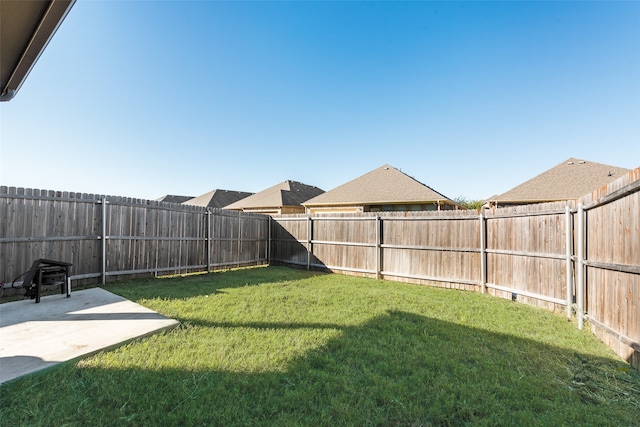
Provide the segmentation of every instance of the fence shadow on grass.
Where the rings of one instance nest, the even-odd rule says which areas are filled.
[[[634,425],[640,398],[631,394],[625,395],[614,384],[640,390],[640,375],[619,361],[575,354],[572,350],[400,311],[391,311],[374,318],[362,326],[342,326],[326,323],[300,325],[293,323],[200,323],[201,327],[236,329],[256,328],[262,330],[312,328],[339,328],[340,334],[322,345],[292,360],[284,371],[266,368],[256,371],[191,368],[187,362],[183,369],[144,367],[126,369],[76,366],[69,364],[3,385],[3,404],[0,408],[0,418],[8,425],[40,424],[45,425],[77,424],[82,425],[327,425],[517,425]],[[282,345],[275,341],[270,343],[272,352],[282,351]],[[173,351],[183,353],[186,361],[190,350],[186,345]],[[620,414],[627,419],[615,418]]]

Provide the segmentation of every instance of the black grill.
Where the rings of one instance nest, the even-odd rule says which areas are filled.
[[[66,294],[70,298],[70,288],[69,277],[72,264],[64,262],[44,259],[37,259],[32,265],[26,276],[22,286],[26,289],[26,296],[35,300],[36,304],[40,302],[41,294],[41,287],[44,285],[59,285],[61,288],[61,294]]]

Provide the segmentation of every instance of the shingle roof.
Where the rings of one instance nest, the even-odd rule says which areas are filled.
[[[249,192],[234,191],[215,189],[211,191],[199,196],[183,202],[183,204],[188,205],[200,206],[214,208],[223,208],[228,205],[243,199],[253,194]]]
[[[191,199],[193,199],[193,196],[170,195],[169,195],[165,195],[155,200],[161,202],[178,203],[182,203]]]
[[[505,202],[536,202],[573,200],[590,193],[602,186],[628,173],[628,169],[572,158],[565,161],[529,180],[500,195],[494,196],[488,201]]]
[[[339,205],[388,204],[395,203],[448,201],[453,202],[445,196],[393,167],[389,165],[385,165],[305,202],[304,206]]]
[[[301,206],[303,202],[318,195],[323,193],[324,191],[317,187],[308,185],[294,181],[288,180],[283,182],[231,204],[224,207],[226,209],[266,208],[280,208],[286,206]]]

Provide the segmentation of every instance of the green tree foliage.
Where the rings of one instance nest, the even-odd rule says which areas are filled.
[[[466,208],[467,209],[471,209],[476,210],[481,209],[484,203],[484,201],[480,200],[475,200],[467,199],[467,198],[463,196],[459,196],[453,199],[453,200],[460,205]]]

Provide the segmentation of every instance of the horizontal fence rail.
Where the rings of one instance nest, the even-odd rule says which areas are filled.
[[[580,328],[587,319],[593,332],[636,367],[640,366],[640,168],[628,176],[578,201],[514,207],[485,212],[371,213],[329,215],[325,216],[285,215],[273,217],[271,224],[271,262],[393,280],[479,291],[552,310],[564,310],[570,319],[575,312]]]
[[[622,357],[628,360],[636,367],[640,369],[640,167],[626,175],[580,200],[582,211],[582,221],[584,225],[581,252],[583,258],[576,260],[581,266],[581,279],[576,283],[584,297],[582,305],[584,315],[594,333]]]
[[[438,222],[455,223],[464,229],[476,229],[478,218],[474,212],[460,212],[447,214],[437,213],[433,216],[422,213],[393,213],[374,215],[370,214],[310,217],[305,215],[279,216],[273,218],[272,238],[279,243],[271,257],[271,261],[329,270],[361,274],[380,278],[413,279],[451,283],[451,287],[458,284],[481,285],[479,278],[471,277],[470,270],[462,271],[455,277],[442,268],[445,259],[453,254],[468,257],[480,257],[481,249],[472,241],[473,237],[460,240],[455,238],[455,233],[444,234],[440,232]],[[433,266],[427,274],[410,266],[419,259],[422,266]],[[428,223],[434,233],[425,232]],[[451,240],[443,246],[443,240]]]
[[[622,178],[575,202],[512,207],[485,211],[407,212],[317,215],[282,215],[273,217],[128,198],[0,187],[0,280],[7,284],[27,271],[34,259],[45,258],[73,263],[72,280],[85,283],[98,283],[117,278],[180,273],[268,263],[275,263],[392,280],[482,292],[548,309],[565,311],[568,317],[576,316],[579,328],[587,321],[592,331],[620,355],[636,367],[640,367],[640,167]]]
[[[71,280],[87,284],[143,275],[162,275],[266,263],[269,240],[269,216],[119,197],[3,187],[0,188],[0,278],[5,284],[5,289],[18,277],[28,270],[33,260],[40,258],[54,259],[73,263]]]
[[[360,273],[377,277],[446,283],[448,287],[473,288],[484,291],[490,289],[509,294],[538,300],[538,304],[547,308],[551,305],[571,306],[572,300],[567,297],[567,280],[562,276],[558,276],[564,282],[549,284],[547,289],[540,289],[534,292],[516,284],[528,280],[532,272],[526,266],[533,259],[542,259],[535,264],[546,266],[546,260],[559,261],[561,266],[567,263],[566,251],[561,242],[554,247],[532,247],[538,251],[512,249],[506,245],[513,244],[500,235],[501,241],[497,242],[492,234],[494,227],[489,227],[489,236],[487,241],[487,224],[488,220],[503,221],[496,226],[501,229],[505,227],[505,221],[513,221],[507,225],[521,230],[521,219],[531,218],[520,212],[510,215],[502,214],[489,217],[468,211],[463,213],[408,214],[362,214],[358,216],[314,217],[301,215],[275,217],[273,221],[281,227],[271,232],[280,244],[272,257],[272,261],[345,272]],[[324,240],[309,232],[317,233],[319,222],[334,231],[348,224],[360,224],[356,227],[347,227],[338,240]],[[546,211],[535,211],[533,217],[558,216],[564,221],[565,210],[554,209]],[[500,259],[508,259],[510,274],[507,282],[499,277],[502,273]],[[308,226],[291,225],[306,222]],[[361,222],[368,222],[369,226],[362,226]],[[537,227],[537,223],[530,224],[532,228]],[[370,232],[374,227],[377,233]],[[508,231],[505,236],[513,234]]]

